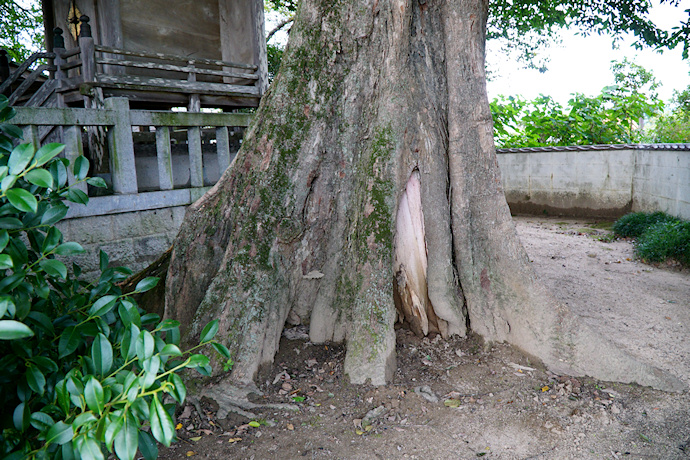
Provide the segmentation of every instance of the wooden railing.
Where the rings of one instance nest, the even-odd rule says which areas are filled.
[[[204,182],[204,174],[212,170],[220,175],[229,165],[235,153],[230,146],[229,128],[249,126],[250,114],[168,112],[137,110],[129,110],[129,101],[125,98],[107,98],[104,102],[104,109],[62,108],[40,108],[18,107],[16,117],[11,121],[24,130],[24,142],[31,142],[39,146],[38,128],[42,126],[55,126],[61,129],[67,157],[72,159],[83,153],[82,134],[87,128],[100,127],[106,130],[109,160],[109,172],[111,179],[113,195],[94,197],[87,208],[72,206],[70,216],[95,215],[158,208],[188,204],[205,192],[210,184]],[[155,133],[156,154],[155,171],[144,171],[137,169],[133,127],[151,127]],[[189,184],[182,188],[174,176],[174,161],[181,161],[171,154],[171,130],[186,130],[187,149],[185,163],[189,165]],[[201,128],[211,128],[215,130],[215,160],[203,162]],[[137,185],[137,174],[145,174],[158,177],[157,185],[153,191],[141,192]],[[75,182],[73,177],[68,177],[70,185]],[[81,187],[86,192],[85,183]]]

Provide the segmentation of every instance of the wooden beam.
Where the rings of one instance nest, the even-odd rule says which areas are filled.
[[[185,73],[193,71],[198,74],[238,78],[252,80],[258,80],[259,76],[252,74],[209,69],[187,66],[182,66],[171,64],[160,64],[152,62],[148,62],[125,60],[106,58],[97,58],[96,61],[99,64],[106,64],[110,65],[140,68],[154,69]]]
[[[189,63],[210,65],[218,67],[231,67],[252,70],[257,70],[258,66],[254,65],[230,62],[222,60],[217,60],[197,58],[191,58],[191,59],[181,56],[159,53],[148,53],[131,51],[120,49],[96,45],[96,51],[127,56],[134,56],[146,58],[165,60]]]
[[[203,94],[233,95],[248,96],[259,96],[258,90],[255,86],[229,85],[219,83],[201,82],[188,82],[185,80],[177,80],[151,77],[147,77],[124,75],[99,75],[98,82],[89,86],[116,87],[134,89],[143,89],[151,91],[171,91],[192,94],[198,93]]]
[[[214,126],[231,126],[245,127],[249,126],[252,116],[251,114],[212,113],[200,113],[156,111],[150,111],[130,110],[130,124],[134,126],[189,126],[193,127]]]
[[[86,126],[112,126],[115,122],[115,112],[103,109],[97,110],[78,108],[70,108],[16,107],[16,116],[12,119],[12,123],[18,125],[27,125],[31,124],[43,126],[65,126],[69,125]]]

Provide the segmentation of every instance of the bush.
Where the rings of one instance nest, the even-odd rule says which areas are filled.
[[[628,214],[622,217],[614,223],[612,228],[613,232],[622,237],[639,238],[650,226],[664,222],[677,222],[678,219],[663,212],[647,213],[638,212]]]
[[[652,262],[662,262],[670,258],[677,260],[686,267],[690,267],[690,222],[676,220],[657,223],[651,226],[639,237],[636,247],[636,253],[641,259]]]
[[[186,388],[178,373],[185,368],[195,368],[204,375],[210,374],[209,358],[194,351],[209,343],[229,361],[230,355],[225,347],[212,341],[218,327],[217,321],[209,323],[201,333],[201,344],[183,353],[179,348],[179,323],[146,313],[138,308],[132,296],[156,286],[157,278],[147,278],[138,283],[133,293],[123,294],[118,284],[132,274],[129,269],[109,267],[107,254],[100,252],[100,279],[90,282],[79,279],[81,268],[73,264],[70,271],[58,257],[84,252],[79,243],[65,242],[55,224],[67,215],[66,201],[86,203],[89,197],[83,192],[67,185],[68,160],[56,157],[65,147],[58,144],[47,144],[36,151],[29,143],[13,148],[12,138],[21,138],[21,130],[5,122],[15,113],[0,96],[0,408],[0,459],[38,458],[103,459],[106,449],[122,459],[134,459],[138,448],[147,460],[157,457],[156,440],[168,446],[176,438],[171,413],[175,406],[163,402],[165,393],[179,404],[185,399]],[[104,186],[102,179],[86,177],[90,165],[85,157],[78,157],[72,166],[76,180],[95,186]]]

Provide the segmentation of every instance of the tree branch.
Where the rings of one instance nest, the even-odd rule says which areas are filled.
[[[266,40],[268,43],[272,37],[272,36],[283,28],[288,24],[294,21],[294,15],[287,18],[286,18],[280,22],[267,34]]]

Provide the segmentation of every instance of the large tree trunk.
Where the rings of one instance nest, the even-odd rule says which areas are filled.
[[[467,325],[490,341],[507,341],[540,358],[553,370],[674,389],[680,382],[632,359],[585,328],[565,307],[556,303],[538,283],[516,234],[503,193],[492,136],[492,122],[485,86],[484,51],[488,1],[477,0],[302,0],[280,73],[263,100],[236,160],[216,186],[190,208],[173,250],[167,281],[166,315],[181,320],[192,339],[209,319],[220,318],[220,335],[236,357],[230,379],[237,384],[250,384],[261,363],[272,362],[284,324],[309,324],[312,342],[347,341],[345,369],[353,383],[385,384],[396,368],[394,322],[400,317],[418,334],[466,335]]]

